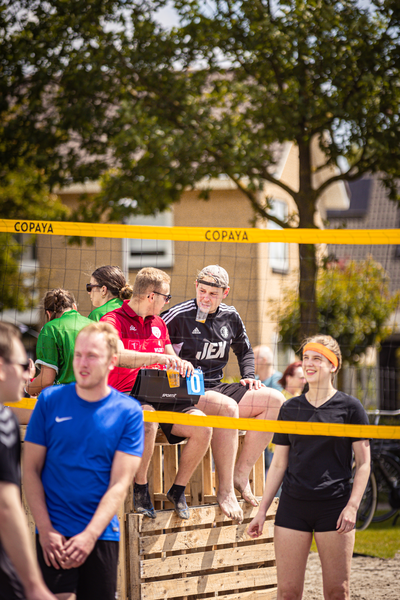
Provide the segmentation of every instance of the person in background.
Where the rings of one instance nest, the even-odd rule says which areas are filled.
[[[276,446],[271,466],[268,472],[264,494],[257,514],[249,525],[248,534],[255,539],[262,534],[267,511],[283,480],[282,491],[275,519],[274,539],[278,582],[277,599],[302,599],[307,561],[314,533],[322,568],[324,599],[329,600],[348,600],[350,596],[350,581],[351,563],[355,539],[355,525],[359,506],[370,475],[370,447],[368,439],[340,436],[275,433],[273,440]],[[326,335],[317,335],[308,339],[303,346],[303,369],[309,388],[307,392],[286,401],[281,408],[278,420],[284,422],[327,423],[362,425],[369,425],[368,416],[359,400],[335,389],[333,382],[342,362],[340,349],[336,340]],[[353,459],[356,465],[353,478]]]
[[[90,279],[90,283],[86,284],[86,289],[89,294],[91,302],[94,308],[88,316],[88,318],[94,321],[99,321],[106,314],[122,306],[124,300],[131,299],[133,287],[128,284],[122,271],[118,266],[105,265],[98,268],[93,272]]]
[[[73,370],[73,356],[76,337],[81,329],[92,322],[87,318],[78,313],[75,299],[72,293],[60,288],[49,290],[44,296],[43,305],[47,321],[40,332],[36,348],[36,365],[40,367],[40,372],[33,380],[28,383],[25,389],[30,396],[36,396],[45,388],[57,384],[64,384],[74,382],[75,378]]]
[[[24,490],[38,530],[37,543],[38,560],[46,583],[59,600],[115,600],[119,546],[119,525],[116,513],[122,504],[139,465],[143,449],[143,417],[139,404],[109,386],[106,380],[118,361],[118,337],[112,327],[105,323],[91,322],[77,335],[73,359],[73,366],[76,383],[48,388],[39,397],[26,432],[24,454]]]
[[[282,392],[283,388],[279,381],[282,376],[282,373],[278,371],[274,371],[273,360],[273,354],[270,348],[265,345],[260,345],[253,348],[255,364],[256,379],[258,379],[266,386]]]
[[[289,399],[295,396],[300,395],[303,390],[306,381],[303,370],[301,361],[296,361],[287,366],[281,378],[278,382],[283,388],[283,392],[282,392],[286,399]]]
[[[23,388],[29,376],[29,363],[17,329],[8,324],[0,322],[0,600],[55,600],[55,596],[51,594],[44,584],[33,550],[25,514],[21,504],[20,477],[20,457],[21,447],[19,425],[11,410],[2,404],[9,402],[18,402],[23,394]]]

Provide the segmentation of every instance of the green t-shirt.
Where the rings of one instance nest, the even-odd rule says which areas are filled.
[[[121,307],[124,301],[118,298],[117,298],[113,298],[107,302],[103,305],[94,309],[87,317],[93,321],[99,321],[104,315]]]
[[[62,314],[62,316],[54,319],[46,323],[43,327],[39,335],[36,350],[37,359],[35,364],[47,366],[56,370],[56,375],[55,384],[62,384],[74,382],[75,378],[73,371],[73,356],[76,337],[82,328],[92,323],[92,321],[81,315],[75,310],[71,310]]]

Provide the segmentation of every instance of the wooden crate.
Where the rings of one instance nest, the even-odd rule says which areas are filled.
[[[278,500],[275,499],[268,513],[263,535],[257,540],[251,539],[246,532],[248,524],[258,510],[242,502],[245,519],[241,525],[234,524],[223,514],[217,504],[190,508],[190,518],[182,527],[182,520],[178,519],[173,511],[162,511],[157,514],[157,519],[151,520],[136,514],[126,514],[126,555],[129,559],[127,566],[127,600],[134,600],[209,600],[217,598],[221,600],[272,600],[276,598],[276,571],[273,541],[273,525]]]
[[[157,435],[155,447],[148,474],[149,488],[151,499],[156,510],[172,508],[172,504],[167,501],[166,495],[174,480],[178,469],[179,457],[179,447],[186,443],[185,441],[175,445],[169,445],[163,433],[160,429]],[[218,474],[213,471],[213,460],[210,446],[193,474],[185,490],[186,500],[189,506],[196,506],[204,504],[216,503],[215,486]],[[249,479],[252,492],[257,496],[262,496],[264,490],[265,474],[265,467],[264,454],[263,452],[252,469]],[[238,457],[240,453],[245,439],[245,432],[239,431]],[[127,512],[133,512],[133,502],[128,508]]]

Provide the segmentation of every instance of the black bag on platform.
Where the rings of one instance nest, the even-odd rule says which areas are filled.
[[[170,388],[166,370],[152,369],[140,369],[130,395],[139,400],[142,404],[146,402],[153,405],[157,404],[166,406],[161,406],[160,410],[171,410],[171,405],[174,405],[175,409],[179,410],[180,406],[184,408],[190,404],[195,405],[199,400],[200,395],[188,395],[186,378],[180,376],[180,383],[179,387]]]

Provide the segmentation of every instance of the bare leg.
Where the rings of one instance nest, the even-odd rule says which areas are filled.
[[[145,434],[145,438],[144,449],[140,465],[135,477],[135,482],[142,485],[147,483],[147,476],[148,470],[154,450],[156,436],[158,427],[158,423],[145,422],[144,425]],[[143,405],[141,409],[154,412],[154,407],[147,405]]]
[[[211,445],[215,463],[219,479],[219,488],[217,491],[217,499],[223,513],[231,519],[241,523],[243,519],[243,512],[239,505],[234,491],[233,482],[233,471],[237,452],[238,440],[237,430],[233,430],[214,428]],[[200,400],[196,407],[203,411],[206,415],[217,415],[238,418],[238,406],[236,402],[230,398],[219,393],[209,390]]]
[[[324,597],[325,600],[348,600],[350,597],[350,581],[351,563],[355,537],[355,530],[342,534],[333,531],[327,532],[315,532],[315,538],[321,562],[322,570]]]
[[[183,447],[179,463],[178,471],[174,482],[176,485],[185,486],[188,484],[190,478],[201,461],[207,450],[211,440],[213,429],[208,427],[202,427],[182,425],[175,424],[172,429],[172,434],[181,437],[187,438],[187,442]],[[189,414],[204,416],[204,414],[199,410],[194,409],[189,411]]]
[[[55,597],[59,600],[76,600],[76,595],[73,593],[61,593],[59,594],[55,594]]]
[[[305,573],[308,556],[312,540],[312,533],[294,530],[277,526],[275,526],[274,540],[277,570],[278,587],[277,600],[301,600],[303,592]]]
[[[255,463],[270,442],[273,434],[269,432],[265,432],[247,431],[241,453],[235,467],[234,474],[234,483],[235,487],[241,494],[245,501],[254,506],[258,506],[258,501],[252,493],[250,488],[249,477],[250,472]],[[271,388],[264,387],[257,390],[248,390],[238,405],[240,418],[253,418],[267,420],[276,420],[278,416],[280,408],[285,399],[283,395],[278,391]]]

